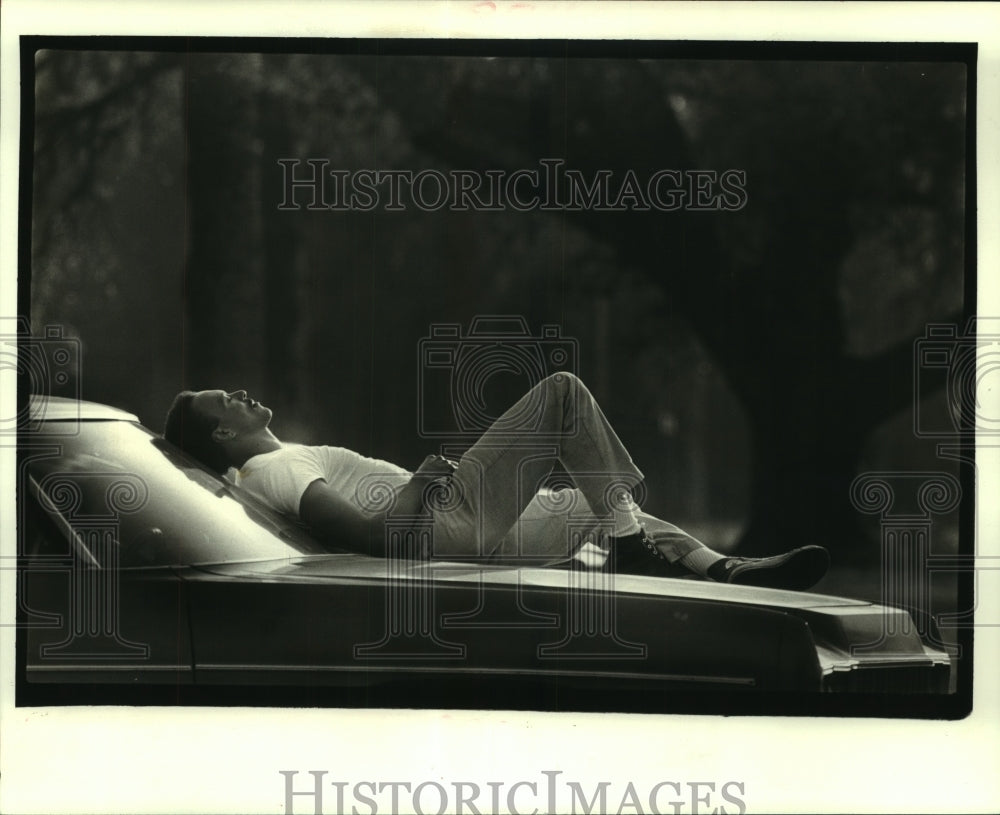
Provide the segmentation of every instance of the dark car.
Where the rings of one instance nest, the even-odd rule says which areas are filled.
[[[949,655],[922,642],[906,612],[853,599],[686,580],[463,562],[371,557],[321,546],[295,521],[268,510],[227,480],[216,476],[124,412],[95,404],[51,399],[32,408],[35,419],[19,450],[20,623],[26,628],[22,680],[29,688],[123,686],[362,689],[363,703],[388,687],[403,696],[420,687],[547,687],[546,706],[577,693],[615,689],[620,697],[649,700],[679,692],[948,693]],[[478,706],[491,707],[498,698],[477,693]]]

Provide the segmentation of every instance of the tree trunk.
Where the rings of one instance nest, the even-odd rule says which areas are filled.
[[[185,385],[196,388],[260,389],[264,345],[264,314],[261,293],[261,231],[258,227],[260,191],[259,171],[251,135],[258,130],[258,113],[253,78],[259,56],[250,55],[236,64],[232,57],[207,54],[190,54],[185,69],[188,206],[188,255],[183,294],[187,317],[184,341]],[[217,379],[219,370],[227,372],[220,383]]]
[[[299,349],[302,326],[299,304],[301,240],[294,226],[299,220],[296,213],[276,209],[283,196],[283,178],[277,158],[296,157],[294,128],[289,127],[291,103],[285,98],[273,93],[263,93],[260,98],[262,147],[258,168],[261,178],[260,202],[262,230],[264,305],[264,388],[268,401],[280,414],[299,402],[297,360],[303,356]],[[288,55],[270,55],[265,70],[272,75],[284,75],[290,72]]]

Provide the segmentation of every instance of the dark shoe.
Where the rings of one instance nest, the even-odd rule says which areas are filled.
[[[645,529],[641,527],[640,532],[619,538],[611,538],[611,547],[606,570],[619,573],[678,578],[689,574],[686,569],[670,563],[654,542],[646,533]]]
[[[819,546],[806,546],[773,557],[757,558],[731,557],[712,565],[708,571],[708,576],[718,582],[742,585],[795,590],[805,590],[815,585],[825,574],[831,562],[827,550]]]

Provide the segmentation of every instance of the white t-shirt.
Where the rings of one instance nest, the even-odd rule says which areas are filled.
[[[298,517],[301,498],[309,485],[317,480],[322,480],[365,514],[370,516],[386,510],[394,497],[411,478],[410,472],[390,462],[363,456],[344,447],[309,446],[285,443],[281,449],[251,457],[237,473],[235,482],[278,511]]]

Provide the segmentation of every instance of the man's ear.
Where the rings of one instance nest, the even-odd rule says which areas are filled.
[[[230,429],[218,426],[212,431],[211,437],[214,442],[222,442],[232,440],[236,436],[235,432]]]

